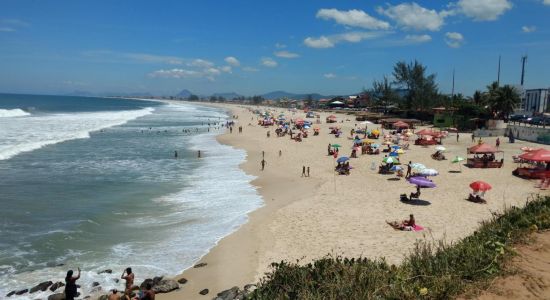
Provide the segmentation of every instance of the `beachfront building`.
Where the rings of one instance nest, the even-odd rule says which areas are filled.
[[[521,106],[522,114],[533,115],[541,114],[546,112],[550,112],[550,88],[546,88],[544,89],[529,89],[525,90],[524,96],[522,100]]]

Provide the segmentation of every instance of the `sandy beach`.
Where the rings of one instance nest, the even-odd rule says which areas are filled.
[[[439,171],[439,176],[432,177],[437,186],[433,189],[423,189],[419,206],[399,202],[399,194],[415,192],[415,187],[403,179],[395,180],[396,175],[380,175],[377,171],[384,155],[360,155],[349,162],[353,168],[349,176],[334,175],[334,157],[327,155],[327,145],[332,142],[342,145],[340,156],[350,156],[352,143],[350,131],[358,123],[353,116],[338,114],[338,126],[342,127],[343,134],[339,139],[330,134],[324,118],[329,114],[321,113],[320,136],[312,135],[298,143],[288,137],[276,137],[275,127],[265,128],[257,125],[257,117],[244,107],[225,104],[220,106],[229,110],[238,117],[235,129],[218,137],[219,142],[247,150],[247,160],[240,166],[244,171],[257,177],[253,182],[264,199],[265,206],[249,214],[249,221],[234,233],[222,239],[200,262],[208,263],[205,267],[189,269],[175,279],[184,277],[189,281],[177,292],[159,295],[159,299],[209,299],[222,290],[257,282],[269,269],[270,263],[283,260],[306,263],[329,254],[351,257],[385,257],[388,262],[397,264],[414,246],[415,241],[420,239],[454,241],[472,233],[482,220],[490,219],[492,213],[513,205],[521,206],[529,196],[544,192],[535,187],[536,182],[514,177],[511,172],[517,167],[511,156],[519,154],[522,146],[540,148],[540,145],[517,140],[513,145],[501,136],[500,150],[504,150],[504,166],[499,169],[472,169],[462,166],[460,174],[458,164],[451,164],[450,159],[457,155],[467,158],[466,149],[473,145],[470,134],[461,134],[458,143],[455,133],[443,140],[448,160],[436,161],[429,156],[435,152],[434,146],[427,147],[415,146],[412,140],[410,148],[400,159],[402,163],[417,162]],[[477,204],[465,200],[470,192],[469,184],[477,180],[487,181],[494,188],[485,195],[488,204]],[[385,220],[404,220],[410,214],[414,214],[418,223],[427,229],[419,232],[399,232],[387,225]],[[267,108],[292,118],[306,116],[302,111],[293,113],[283,109]],[[310,167],[310,177],[301,177],[302,166]],[[266,168],[261,171],[262,150],[265,151]],[[496,137],[482,139],[488,144],[495,145]],[[211,292],[206,296],[198,295],[204,288]],[[243,126],[243,133],[238,133],[237,126]],[[371,130],[380,125],[368,125]],[[266,136],[267,131],[271,131],[271,138]],[[503,154],[497,153],[497,159],[501,158]],[[376,166],[375,170],[370,169],[372,164]]]

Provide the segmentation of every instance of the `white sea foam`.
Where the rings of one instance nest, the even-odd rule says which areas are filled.
[[[20,117],[27,116],[31,115],[31,114],[21,109],[0,109],[0,118]]]
[[[154,108],[145,108],[139,110],[123,111],[99,112],[64,114],[56,114],[34,115],[22,118],[0,118],[0,160],[8,159],[21,153],[35,150],[45,146],[75,139],[89,138],[91,132],[123,124],[129,121],[152,113]]]

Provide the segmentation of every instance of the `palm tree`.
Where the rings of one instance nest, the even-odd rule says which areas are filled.
[[[521,100],[519,95],[515,88],[509,85],[505,85],[499,89],[497,103],[498,114],[501,119],[507,119],[511,113],[513,113],[515,109],[519,104]]]
[[[483,94],[478,90],[476,90],[473,95],[472,99],[475,104],[480,106],[484,104]]]

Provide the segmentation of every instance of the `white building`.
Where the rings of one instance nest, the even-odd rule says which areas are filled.
[[[550,112],[550,89],[529,89],[525,90],[524,96],[522,100],[521,108],[524,113],[527,114],[539,113]]]

